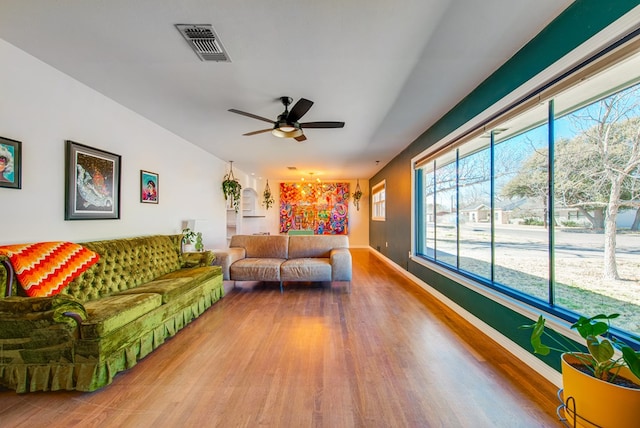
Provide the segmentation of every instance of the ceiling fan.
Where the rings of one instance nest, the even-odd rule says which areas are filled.
[[[284,96],[279,98],[285,108],[284,112],[279,115],[275,121],[261,116],[235,109],[229,109],[228,111],[245,116],[271,123],[273,127],[242,134],[245,136],[250,136],[270,131],[275,136],[282,138],[293,138],[300,142],[307,140],[302,129],[311,128],[340,128],[344,127],[344,122],[331,121],[309,122],[300,123],[299,121],[302,116],[306,114],[313,104],[312,101],[302,98],[289,111],[288,106],[294,101],[289,97]]]

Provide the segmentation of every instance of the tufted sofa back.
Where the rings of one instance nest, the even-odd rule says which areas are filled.
[[[80,243],[84,246],[100,254],[100,261],[94,265],[74,280],[60,293],[70,295],[82,301],[93,300],[146,283],[164,274],[180,269],[182,262],[180,241],[181,235],[157,235],[140,237],[98,241]]]

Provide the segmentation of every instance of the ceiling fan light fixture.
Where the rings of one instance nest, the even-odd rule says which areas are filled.
[[[302,129],[299,128],[287,123],[278,123],[276,127],[272,130],[272,134],[277,137],[284,138],[295,138],[301,136],[303,133]]]

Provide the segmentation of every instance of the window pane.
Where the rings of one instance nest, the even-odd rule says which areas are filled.
[[[504,286],[534,299],[588,316],[600,313],[621,313],[611,324],[638,336],[640,330],[640,53],[636,51],[616,64],[595,74],[588,68],[575,75],[575,85],[554,95],[550,102],[532,99],[517,107],[526,111],[520,114],[512,109],[490,133],[475,137],[480,129],[468,135],[469,140],[453,142],[454,147],[419,161],[416,177],[418,185],[417,247],[419,253],[448,267],[489,281],[500,291]],[[556,117],[553,124],[554,141],[550,143],[548,118],[552,105]],[[550,178],[549,154],[554,156],[552,182]],[[548,193],[553,190],[553,207]]]
[[[556,297],[557,304],[582,314],[591,315],[598,313],[619,313],[623,315],[611,324],[636,333],[640,330],[640,236],[638,232],[640,189],[640,136],[640,85],[636,85],[615,93],[561,117],[556,122],[555,163],[555,212],[558,229],[555,240]],[[562,97],[561,101],[576,96],[575,92],[582,88],[584,95],[590,95],[590,88],[620,77],[617,70],[611,70]],[[634,71],[637,78],[639,69]]]
[[[425,224],[425,253],[424,255],[430,258],[435,258],[435,216],[434,212],[435,206],[435,194],[434,189],[435,183],[434,172],[432,167],[433,163],[424,168],[422,168],[423,173],[424,191],[424,211],[423,216]]]
[[[436,251],[436,259],[442,262],[455,266],[457,265],[457,223],[456,219],[457,215],[456,190],[456,168],[455,159],[439,158],[436,162],[435,178],[436,182],[435,207],[435,229]]]
[[[546,117],[547,107],[540,106],[504,126],[496,136],[494,172],[495,176],[494,203],[494,240],[495,252],[494,281],[547,302],[549,286],[549,236],[547,220],[548,170],[548,128],[546,123],[536,126],[540,118]],[[518,130],[527,129],[524,133]]]
[[[386,213],[385,200],[385,181],[372,188],[372,220],[385,220]]]
[[[459,173],[459,203],[460,207],[459,218],[459,250],[460,254],[459,265],[460,269],[487,279],[491,280],[491,191],[490,152],[487,138],[477,140],[486,147],[479,151],[465,155],[465,151],[477,145],[472,142],[460,148]]]

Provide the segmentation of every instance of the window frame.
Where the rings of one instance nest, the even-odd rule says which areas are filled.
[[[386,180],[382,180],[382,181],[373,186],[371,190],[371,217],[372,221],[386,221]],[[376,200],[376,197],[379,197],[379,200]]]
[[[616,40],[603,41],[599,49],[592,49],[589,55],[578,56],[581,49],[577,49],[546,70],[491,107],[412,159],[411,164],[412,194],[412,235],[410,259],[453,279],[462,285],[472,289],[534,320],[540,309],[563,321],[573,321],[577,318],[575,313],[554,305],[552,296],[548,304],[518,291],[500,286],[491,281],[460,270],[456,267],[439,262],[436,258],[431,259],[418,255],[426,253],[426,244],[418,241],[425,234],[425,219],[421,217],[424,206],[424,194],[420,192],[424,179],[420,176],[422,167],[431,162],[439,156],[457,152],[464,144],[493,129],[498,128],[500,123],[505,122],[523,112],[542,102],[549,102],[553,111],[553,96],[572,87],[585,78],[605,70],[629,56],[640,52],[640,29],[636,28]],[[527,92],[527,88],[534,84],[538,89]],[[578,57],[581,60],[571,63],[569,59]],[[510,102],[518,94],[522,94],[518,100]],[[559,76],[554,78],[544,77],[550,75]],[[553,257],[552,249],[549,258]]]

